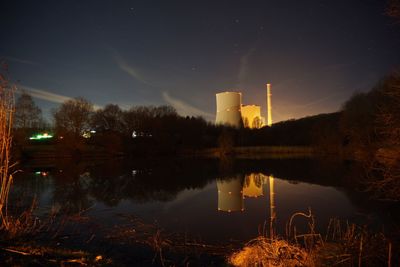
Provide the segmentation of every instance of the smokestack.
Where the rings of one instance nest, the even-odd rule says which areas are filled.
[[[267,88],[267,126],[271,127],[272,123],[272,115],[271,96],[271,84],[267,83],[269,84],[266,84]]]

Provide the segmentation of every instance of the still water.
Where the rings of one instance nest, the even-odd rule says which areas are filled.
[[[29,206],[33,198],[37,200],[38,206],[35,212],[39,217],[55,210],[62,214],[72,214],[82,212],[91,219],[106,226],[112,227],[121,223],[121,214],[135,215],[148,223],[155,223],[168,232],[179,232],[209,242],[246,241],[265,231],[273,224],[278,235],[284,235],[286,225],[293,213],[311,210],[315,219],[317,230],[324,233],[331,218],[337,218],[360,224],[366,224],[376,230],[388,229],[398,221],[395,209],[366,200],[363,194],[357,193],[353,184],[354,177],[362,174],[362,168],[351,163],[313,159],[228,160],[200,159],[155,159],[144,160],[91,162],[70,162],[32,163],[21,166],[22,171],[16,176],[11,199],[23,206]],[[298,221],[300,230],[302,222]]]

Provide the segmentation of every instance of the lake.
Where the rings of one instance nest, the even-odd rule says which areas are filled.
[[[50,211],[56,211],[62,214],[84,214],[91,220],[105,227],[114,227],[125,222],[123,215],[134,215],[147,223],[157,225],[167,232],[181,233],[209,243],[245,242],[261,233],[269,233],[271,223],[277,235],[285,236],[286,225],[294,213],[311,211],[315,219],[316,229],[323,235],[331,219],[335,218],[368,226],[375,231],[389,231],[396,226],[399,221],[398,209],[392,205],[367,200],[365,194],[358,193],[353,182],[355,177],[363,173],[362,167],[349,162],[307,158],[301,159],[230,159],[220,160],[214,159],[172,158],[161,159],[107,160],[96,162],[32,162],[28,164],[20,165],[22,171],[16,175],[11,195],[11,203],[18,203],[20,208],[29,207],[33,198],[37,200],[36,216],[44,218]],[[304,218],[296,218],[297,231],[306,231]]]

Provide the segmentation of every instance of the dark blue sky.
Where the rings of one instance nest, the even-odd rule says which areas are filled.
[[[214,120],[215,104],[215,93],[228,90],[242,91],[244,104],[260,104],[265,112],[265,83],[272,82],[273,100],[273,120],[277,121],[319,113],[336,111],[355,91],[367,91],[382,77],[398,66],[400,59],[400,27],[384,15],[385,0],[339,0],[319,1],[315,0],[225,1],[129,1],[125,0],[67,1],[34,1],[4,0],[0,5],[2,36],[0,47],[0,57],[8,59],[11,77],[31,94],[46,113],[68,97],[82,96],[99,106],[114,102],[124,108],[134,105],[149,105],[171,104],[183,115],[202,115],[210,120]]]

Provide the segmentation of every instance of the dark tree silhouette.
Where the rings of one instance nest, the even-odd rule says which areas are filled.
[[[16,100],[15,108],[16,110],[14,116],[14,127],[16,128],[25,129],[38,128],[42,121],[42,114],[41,110],[35,103],[32,97],[27,92],[22,92],[20,96]]]
[[[89,128],[91,115],[93,111],[93,106],[90,102],[83,98],[78,97],[74,99],[64,102],[59,108],[54,111],[55,129],[57,134],[64,135],[72,134],[75,137],[81,136],[84,130],[86,130]]]

